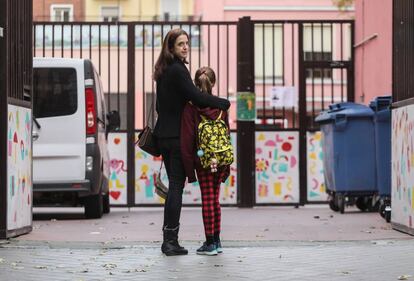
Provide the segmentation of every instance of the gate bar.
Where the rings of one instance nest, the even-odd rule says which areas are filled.
[[[237,196],[239,207],[252,207],[255,203],[255,122],[253,121],[237,121],[237,152],[238,160],[237,185],[238,189]],[[248,91],[254,91],[255,84],[254,77],[254,26],[249,17],[244,17],[239,19],[237,33],[237,92]]]

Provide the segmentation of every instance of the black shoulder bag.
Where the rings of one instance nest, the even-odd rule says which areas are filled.
[[[157,157],[161,154],[159,149],[155,135],[153,135],[153,130],[150,126],[146,125],[144,129],[139,133],[137,143],[140,149],[152,155]],[[145,124],[149,124],[149,119],[153,111],[153,106],[154,98],[151,105],[150,111],[147,118],[147,123]]]

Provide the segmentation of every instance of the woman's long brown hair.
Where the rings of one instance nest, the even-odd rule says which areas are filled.
[[[178,37],[182,35],[186,35],[188,39],[189,38],[188,34],[183,29],[177,28],[178,29],[173,29],[168,32],[165,37],[163,43],[161,52],[158,58],[154,67],[153,80],[157,81],[162,75],[166,67],[173,62],[174,58],[173,49],[174,49],[174,45]],[[184,63],[188,63],[185,60]]]

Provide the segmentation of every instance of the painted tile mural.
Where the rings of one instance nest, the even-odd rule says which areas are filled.
[[[135,156],[136,166],[135,177],[136,175],[135,186],[135,200],[136,204],[155,204],[164,203],[164,200],[154,193],[154,180],[160,168],[161,162],[161,157],[154,157],[144,152],[137,147]],[[231,174],[226,182],[221,187],[221,193],[220,197],[221,203],[232,204],[236,204],[237,200],[236,184],[237,170],[235,161],[231,168]],[[193,183],[191,184],[187,184],[184,190],[183,199],[184,204],[201,204],[201,195],[198,183]],[[168,178],[164,167],[163,165],[161,172],[161,179],[165,185],[168,185]],[[236,133],[232,133],[232,142],[236,150]]]
[[[110,164],[110,177],[109,181],[110,199],[110,203],[114,205],[121,204],[127,204],[127,133],[110,133],[108,137],[109,158]]]
[[[299,203],[299,145],[299,132],[256,132],[256,203]]]
[[[32,169],[31,126],[32,122],[31,115],[31,109],[16,106],[12,105],[8,105],[7,156],[7,173],[8,177],[7,182],[8,189],[7,196],[7,230],[18,229],[32,224]]]
[[[323,169],[322,134],[321,132],[307,132],[307,200],[311,202],[320,201],[326,201],[328,197],[325,189]]]
[[[392,196],[392,207],[391,220],[393,223],[397,223],[413,229],[414,209],[414,105],[404,107],[392,110]]]

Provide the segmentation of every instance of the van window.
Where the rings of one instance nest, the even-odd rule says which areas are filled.
[[[33,89],[34,93],[33,106],[33,113],[36,118],[70,115],[77,111],[77,79],[76,70],[73,68],[33,68]]]

